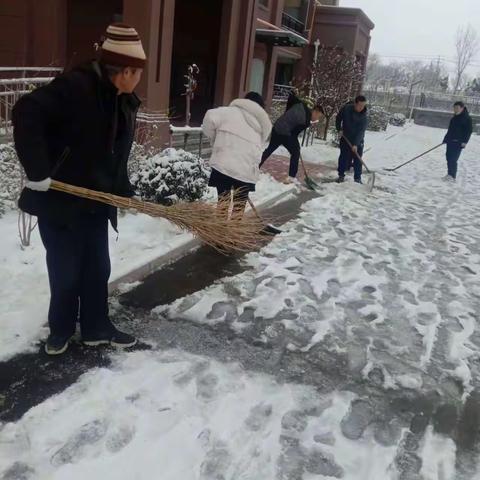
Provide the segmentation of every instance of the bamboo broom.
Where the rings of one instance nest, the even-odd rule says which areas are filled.
[[[188,230],[195,236],[222,253],[237,251],[245,252],[253,250],[258,247],[260,243],[265,242],[264,227],[263,223],[255,217],[245,216],[240,220],[228,220],[228,212],[230,204],[230,197],[220,200],[216,205],[201,201],[190,203],[178,203],[171,206],[166,206],[129,198],[76,186],[58,181],[52,180],[51,189],[124,209],[132,209],[150,216],[164,218],[184,230]]]

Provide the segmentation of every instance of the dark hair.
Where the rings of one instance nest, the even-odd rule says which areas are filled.
[[[259,93],[252,91],[248,93],[247,93],[245,97],[247,99],[252,101],[256,103],[263,108],[265,108],[265,103],[262,97]]]
[[[317,103],[313,109],[314,110],[320,111],[323,115],[325,115],[325,111],[323,107],[324,106],[322,106],[318,104]]]
[[[454,103],[454,106],[458,106],[462,108],[466,107],[465,106],[464,102],[460,101],[458,101]]]
[[[355,99],[355,103],[367,102],[367,100],[365,96],[363,95],[358,95]]]

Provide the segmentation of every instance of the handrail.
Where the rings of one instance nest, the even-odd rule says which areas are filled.
[[[282,26],[297,33],[299,33],[303,36],[304,36],[305,28],[305,24],[299,20],[290,15],[283,11],[282,16]]]

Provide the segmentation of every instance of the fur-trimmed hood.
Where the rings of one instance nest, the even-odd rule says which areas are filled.
[[[235,107],[241,110],[243,117],[250,127],[259,133],[264,141],[266,141],[271,133],[272,125],[269,116],[263,108],[252,100],[244,99],[236,99],[231,102],[230,107]]]

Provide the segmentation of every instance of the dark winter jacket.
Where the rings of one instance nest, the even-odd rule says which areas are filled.
[[[297,137],[304,130],[310,126],[311,120],[311,112],[305,104],[299,99],[292,95],[289,99],[286,112],[275,122],[273,129],[278,135],[287,136],[293,136]]]
[[[15,106],[13,112],[14,138],[16,151],[30,181],[39,181],[48,177],[75,185],[128,197],[134,194],[127,172],[127,163],[133,141],[136,116],[140,103],[135,94],[117,95],[117,91],[104,70],[96,61],[53,79],[50,84],[22,97]],[[62,224],[67,224],[80,214],[91,211],[105,212],[116,228],[116,209],[56,191],[39,192],[24,188],[19,201],[20,208],[30,214],[45,217]]]
[[[464,144],[468,143],[472,134],[473,129],[472,120],[466,107],[463,112],[458,115],[453,116],[453,117],[450,121],[449,127],[446,135],[444,139],[444,143],[457,143]]]
[[[360,146],[364,141],[365,132],[367,127],[367,110],[366,106],[360,113],[356,111],[353,103],[347,103],[338,114],[336,118],[336,127],[337,131],[342,130],[346,138],[355,146]]]

